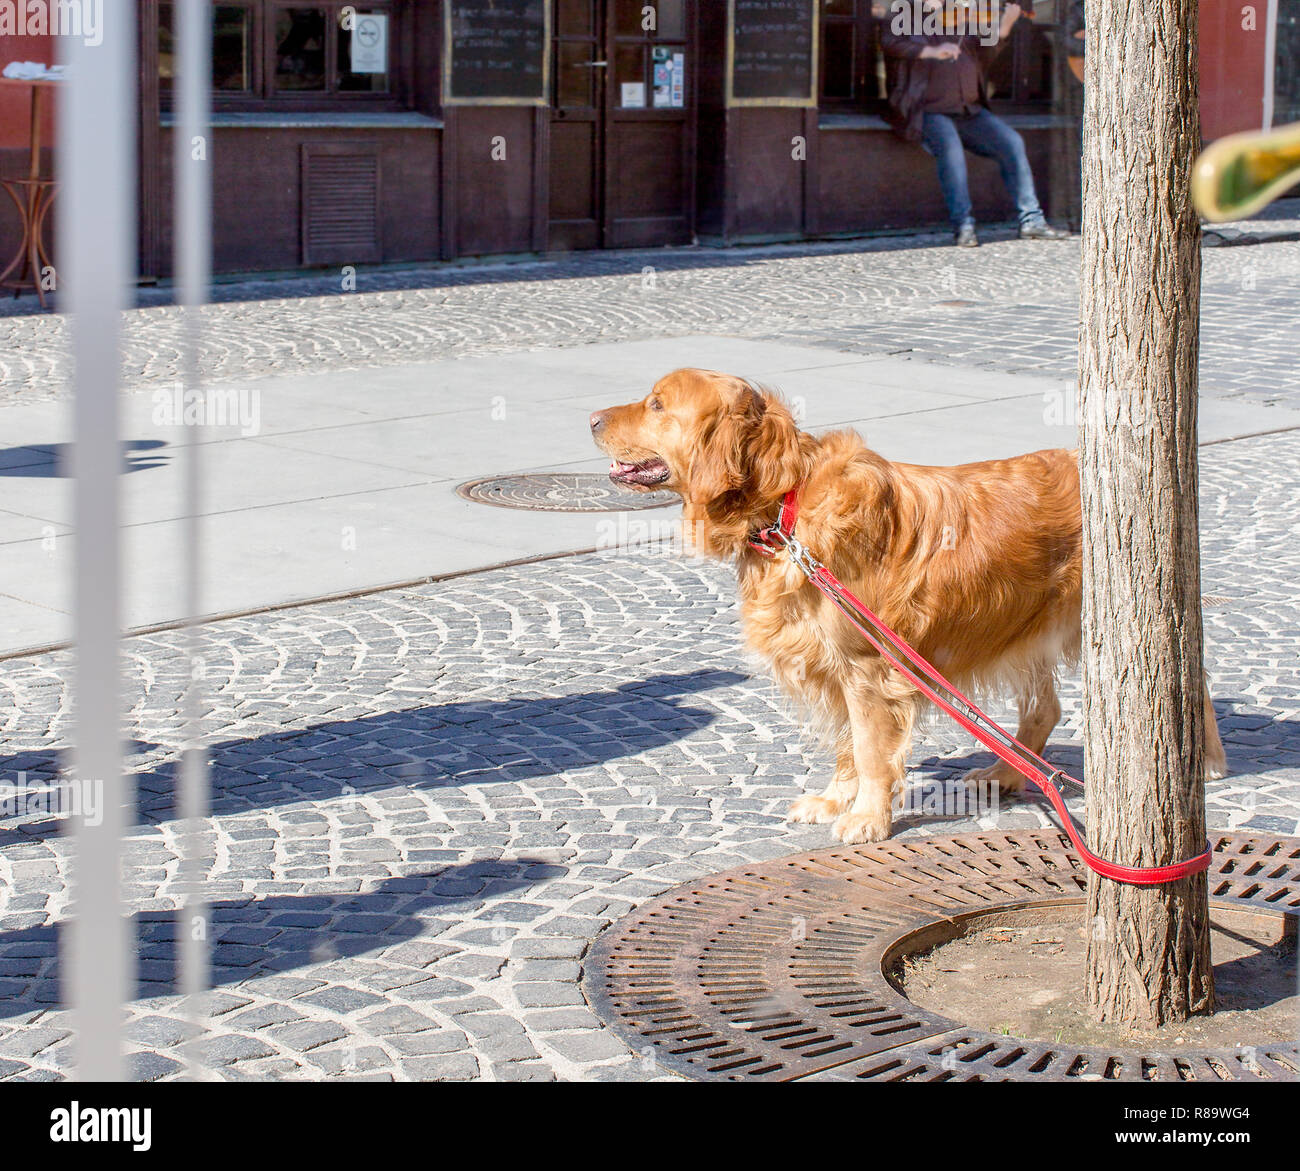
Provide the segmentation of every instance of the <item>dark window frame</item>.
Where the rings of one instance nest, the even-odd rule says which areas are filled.
[[[833,13],[828,11],[824,0],[820,18],[821,27],[818,50],[823,67],[819,69],[819,108],[826,113],[852,113],[883,114],[887,107],[887,88],[892,78],[892,70],[885,70],[885,92],[877,93],[879,78],[877,66],[883,52],[879,42],[879,31],[889,20],[889,8],[886,2],[884,16],[874,15],[872,0],[853,0],[853,13]],[[1008,113],[1050,114],[1055,107],[1052,77],[1057,67],[1063,26],[1056,21],[1020,19],[1014,27],[1000,56],[1010,56],[1010,92],[996,92],[990,101],[995,110]],[[830,73],[825,67],[827,37],[838,34],[852,38],[852,70],[851,93],[847,96],[827,96],[826,87]],[[1048,96],[1028,96],[1035,67],[1035,38],[1040,33],[1048,46],[1046,71]],[[990,61],[986,67],[986,77],[998,66]],[[1032,7],[1032,0],[1023,0],[1025,9]]]
[[[817,49],[819,56],[818,108],[828,112],[856,112],[881,113],[887,106],[886,93],[876,93],[877,83],[876,64],[880,54],[878,27],[881,22],[873,13],[872,0],[853,0],[853,13],[833,13],[828,11],[824,1],[820,15],[820,28]],[[827,40],[833,36],[843,36],[849,41],[852,64],[851,71],[851,93],[847,96],[828,96],[826,92],[829,71],[824,66],[827,54]]]
[[[1275,55],[1271,67],[1273,71],[1273,126],[1281,126],[1300,118],[1300,0],[1279,0],[1275,36]]]
[[[219,0],[221,4],[252,10],[252,28],[250,40],[250,90],[239,92],[213,90],[213,112],[283,113],[395,112],[413,109],[413,0],[372,0],[368,3],[342,0]],[[274,31],[276,14],[286,8],[317,8],[325,10],[325,90],[275,90],[276,48]],[[389,16],[388,91],[380,92],[339,89],[341,74],[338,68],[339,24],[341,9],[350,5],[364,13],[383,13]],[[171,112],[172,88],[160,78],[160,104],[163,112]],[[162,36],[165,3],[156,4],[158,37]]]

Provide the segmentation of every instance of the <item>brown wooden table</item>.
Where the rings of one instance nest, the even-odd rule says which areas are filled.
[[[57,187],[55,180],[41,177],[42,92],[62,83],[58,80],[0,78],[0,86],[26,86],[31,88],[30,139],[29,169],[26,178],[0,179],[0,183],[18,208],[22,227],[22,240],[13,258],[0,274],[0,287],[14,289],[16,297],[23,289],[34,288],[42,307],[46,307],[45,290],[42,284],[42,271],[51,264],[44,243],[44,224]]]

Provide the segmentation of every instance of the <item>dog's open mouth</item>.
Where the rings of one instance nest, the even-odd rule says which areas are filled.
[[[640,463],[626,463],[613,459],[608,477],[615,483],[633,488],[651,488],[662,484],[670,478],[671,473],[664,461],[655,457]]]

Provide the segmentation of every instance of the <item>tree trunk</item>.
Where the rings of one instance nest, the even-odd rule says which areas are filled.
[[[1205,847],[1204,728],[1198,515],[1197,412],[1201,234],[1188,191],[1193,160],[1200,146],[1197,71],[1197,0],[1088,0],[1080,324],[1081,470],[1084,522],[1084,725],[1090,846],[1105,858],[1133,865],[1161,865],[1196,855]],[[1157,887],[1131,887],[1089,875],[1087,995],[1097,1020],[1156,1025],[1214,1011],[1206,876]]]

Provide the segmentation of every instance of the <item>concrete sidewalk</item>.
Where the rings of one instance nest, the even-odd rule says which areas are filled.
[[[642,396],[657,376],[679,365],[731,370],[777,387],[794,401],[808,429],[857,426],[885,456],[911,462],[956,463],[1075,443],[1073,387],[1066,381],[849,353],[830,348],[701,335],[389,366],[361,373],[296,374],[213,388],[240,395],[245,419],[206,430],[203,443],[205,614],[234,613],[597,546],[610,514],[563,514],[502,510],[463,500],[453,490],[466,479],[523,471],[603,471],[608,462],[591,447],[586,418],[593,409]],[[0,654],[58,643],[71,638],[70,599],[74,550],[68,458],[71,418],[67,403],[46,401],[0,407],[0,475],[8,482],[0,518]],[[124,398],[123,528],[126,581],[124,622],[133,629],[181,619],[182,492],[185,434],[173,417],[171,391],[142,392]],[[1200,430],[1203,443],[1300,426],[1300,411],[1205,397]]]

